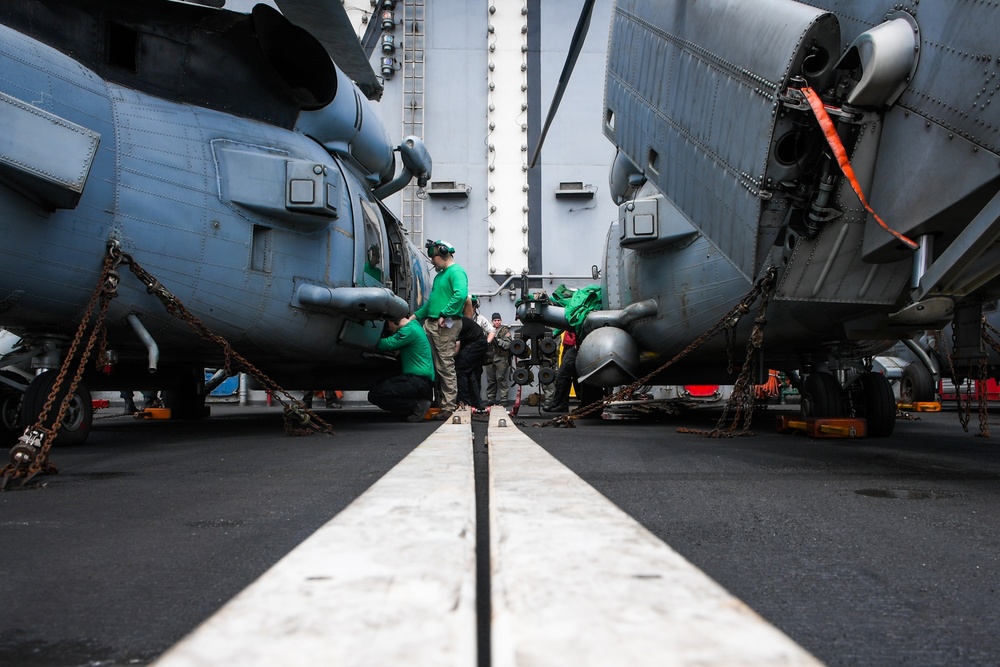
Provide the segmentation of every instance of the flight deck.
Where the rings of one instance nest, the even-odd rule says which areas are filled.
[[[634,521],[517,429],[502,407],[494,409],[489,423],[486,493],[476,493],[470,414],[457,412],[453,423],[446,423],[356,501],[154,664],[164,667],[211,664],[272,665],[287,660],[297,664],[377,665],[392,664],[477,665],[477,608],[486,610],[492,665],[660,665],[666,656],[680,664],[729,665],[813,665],[817,661]],[[489,543],[476,545],[476,501],[488,503]],[[476,589],[477,549],[487,549],[490,587]],[[491,598],[484,608],[476,598],[477,593]]]
[[[694,414],[651,422],[583,421],[573,429],[545,427],[530,407],[515,417],[496,409],[486,423],[459,412],[459,423],[398,424],[368,406],[322,411],[336,436],[286,437],[277,408],[222,406],[202,424],[142,421],[116,416],[98,420],[87,446],[52,450],[60,472],[42,488],[2,493],[5,574],[10,593],[0,640],[0,664],[294,664],[664,664],[883,664],[902,658],[913,664],[995,663],[996,513],[1000,458],[987,440],[962,431],[953,411],[898,422],[899,434],[887,439],[819,440],[774,431],[775,409],[758,413],[753,437],[713,439],[677,432],[711,423],[712,415]]]

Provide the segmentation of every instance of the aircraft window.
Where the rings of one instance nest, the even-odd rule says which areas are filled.
[[[384,271],[383,242],[381,220],[380,216],[368,202],[362,199],[361,204],[364,220],[365,254],[363,273],[381,284],[386,282]]]
[[[111,65],[137,73],[138,32],[130,27],[110,22],[108,34],[108,61]]]

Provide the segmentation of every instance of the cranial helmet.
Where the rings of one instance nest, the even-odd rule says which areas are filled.
[[[428,257],[432,258],[436,255],[440,255],[447,254],[452,255],[455,253],[455,249],[449,242],[442,240],[428,240],[425,244],[427,251]]]
[[[480,304],[480,302],[478,296],[474,295],[470,297],[471,299],[472,306],[478,309]]]

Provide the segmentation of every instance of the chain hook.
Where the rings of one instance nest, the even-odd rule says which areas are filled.
[[[117,239],[111,238],[108,243],[108,254],[112,260],[111,268],[116,269],[124,259],[125,255],[122,250],[120,241]]]

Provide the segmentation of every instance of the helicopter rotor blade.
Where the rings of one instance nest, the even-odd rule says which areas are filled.
[[[356,34],[341,0],[273,0],[278,8],[285,17],[294,24],[306,30],[317,38],[340,69],[355,82],[368,99],[380,99],[382,94],[383,85],[373,70]]]
[[[536,146],[532,155],[529,166],[534,168],[549,128],[555,116],[585,41],[596,0],[585,0],[583,7],[568,50],[567,58],[560,76],[556,91]]]

